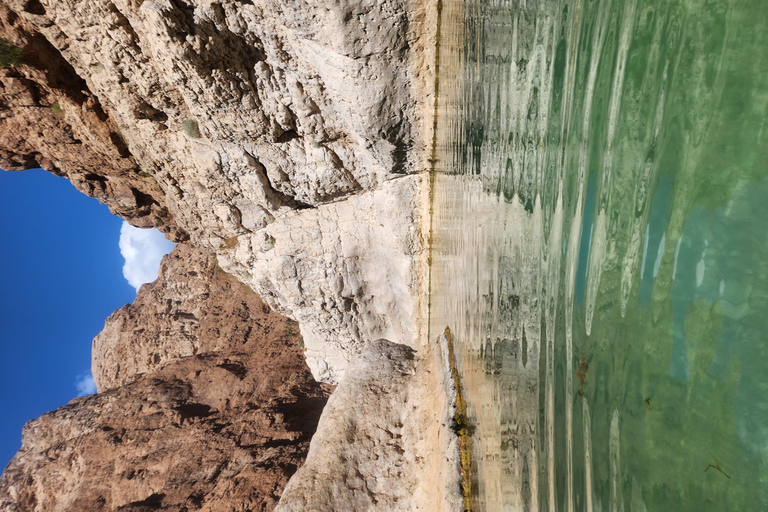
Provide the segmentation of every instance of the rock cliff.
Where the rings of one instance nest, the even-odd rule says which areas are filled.
[[[222,267],[258,292],[272,307],[300,322],[310,366],[317,378],[335,383],[363,341],[383,337],[416,347],[423,332],[426,249],[423,208],[432,124],[435,9],[410,0],[321,2],[219,0],[6,0],[0,36],[21,47],[23,67],[5,70],[11,116],[4,120],[2,144],[17,156],[6,155],[2,165],[15,168],[37,165],[67,175],[85,191],[108,203],[115,212],[145,224],[165,226],[174,238],[189,237],[194,245],[217,253]],[[43,128],[20,133],[26,144],[10,135],[10,129],[39,115]],[[58,88],[51,87],[52,76],[67,78]],[[29,103],[36,112],[19,117]],[[63,151],[66,144],[79,146],[77,151]]]
[[[354,357],[344,377],[324,410],[305,463],[286,487],[276,511],[282,512],[371,511],[432,512],[461,510],[462,500],[458,485],[458,441],[450,428],[455,405],[455,395],[452,381],[445,377],[450,374],[447,347],[443,340],[419,354],[408,347],[381,339],[367,343],[365,349]]]
[[[176,242],[188,237],[175,223],[174,216],[167,208],[162,190],[157,182],[141,170],[128,149],[115,121],[77,73],[56,48],[39,33],[34,26],[4,4],[0,4],[0,39],[21,53],[19,65],[0,69],[0,169],[19,170],[40,167],[60,176],[65,176],[82,192],[98,199],[109,206],[113,213],[124,218],[137,227],[157,227]]]
[[[135,303],[115,312],[94,342],[93,370],[100,394],[76,401],[27,425],[23,447],[1,478],[0,505],[13,510],[131,510],[258,510],[272,508],[288,476],[300,463],[326,393],[295,360],[298,349],[289,342],[300,328],[305,361],[317,381],[339,385],[339,393],[323,415],[308,461],[287,490],[282,510],[456,510],[460,506],[451,385],[443,348],[426,340],[429,156],[432,142],[437,5],[411,0],[5,0],[0,7],[0,37],[21,50],[18,65],[0,71],[0,167],[17,170],[39,166],[63,176],[136,226],[161,228],[171,240],[186,241],[203,252],[183,246],[164,262],[161,280],[142,289]]]
[[[329,390],[313,380],[303,359],[298,332],[293,322],[273,312],[250,290],[217,269],[215,259],[181,244],[164,260],[159,281],[142,287],[135,303],[115,311],[96,341],[99,364],[94,367],[117,369],[117,374],[98,373],[99,394],[75,399],[65,406],[28,423],[24,429],[22,447],[0,478],[0,509],[6,512],[192,510],[220,511],[272,510],[285,484],[303,460]],[[125,359],[132,352],[129,344],[141,348],[142,358]],[[209,312],[202,321],[191,317],[206,308]],[[193,355],[185,347],[194,345]]]

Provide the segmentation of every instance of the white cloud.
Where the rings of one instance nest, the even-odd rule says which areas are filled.
[[[93,376],[89,371],[77,377],[75,385],[78,392],[78,396],[83,396],[95,394],[97,391],[95,382]]]
[[[151,282],[157,279],[160,262],[163,256],[172,250],[175,244],[165,239],[163,235],[156,229],[142,229],[134,227],[124,221],[121,228],[119,244],[120,250],[125,260],[125,264],[123,268],[123,274],[129,284],[138,290],[142,284]]]

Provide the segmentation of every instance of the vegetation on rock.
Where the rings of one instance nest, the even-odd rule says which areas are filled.
[[[456,400],[454,420],[454,430],[459,439],[461,482],[463,501],[463,510],[466,512],[471,512],[472,508],[472,485],[471,428],[468,421],[467,414],[467,408],[463,393],[463,388],[461,384],[461,378],[456,363],[453,338],[449,327],[445,327],[444,333],[447,343],[452,377],[456,391]]]
[[[20,64],[21,50],[4,39],[0,39],[0,68],[6,68],[15,67]]]
[[[189,137],[194,138],[200,138],[199,126],[197,122],[193,120],[183,120],[182,123],[182,127],[184,131]]]

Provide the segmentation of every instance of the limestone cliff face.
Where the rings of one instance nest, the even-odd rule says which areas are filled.
[[[99,372],[99,394],[74,400],[67,405],[28,423],[24,429],[22,447],[0,478],[0,510],[7,512],[188,510],[223,511],[272,510],[288,479],[302,462],[329,390],[313,380],[304,362],[294,324],[271,310],[247,288],[216,269],[215,259],[181,244],[165,259],[159,281],[140,290],[135,305],[122,308],[112,315],[99,339],[103,349],[108,341],[109,349],[100,353],[98,368],[118,369],[117,373]],[[202,323],[190,317],[201,308],[210,308],[210,313]],[[126,359],[132,343],[145,358]],[[197,348],[191,356],[185,348],[190,344]],[[135,319],[141,319],[143,328],[135,329]]]
[[[425,248],[422,207],[425,202],[424,178],[431,139],[435,9],[410,0],[318,2],[298,0],[93,0],[7,0],[6,25],[24,28],[59,54],[87,94],[108,116],[106,127],[126,143],[121,156],[110,156],[108,165],[127,157],[121,166],[138,166],[151,191],[139,199],[166,210],[180,232],[188,233],[193,244],[217,252],[222,268],[253,288],[276,309],[299,321],[306,342],[308,363],[317,377],[335,383],[364,340],[382,337],[417,347],[422,331]],[[79,125],[86,101],[61,101],[64,125]],[[101,194],[104,201],[117,203],[116,194]],[[23,43],[24,55],[35,50]]]

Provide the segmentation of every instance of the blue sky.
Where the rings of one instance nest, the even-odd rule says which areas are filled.
[[[25,422],[63,405],[80,394],[93,391],[89,384],[91,340],[102,329],[107,315],[135,298],[135,290],[127,279],[137,286],[155,277],[159,258],[173,246],[155,230],[138,230],[124,224],[122,220],[111,215],[107,207],[77,191],[66,179],[56,177],[42,170],[7,172],[0,170],[0,349],[0,390],[4,406],[0,421],[0,470],[4,467],[20,446],[21,428]],[[126,264],[120,248],[132,260]]]

